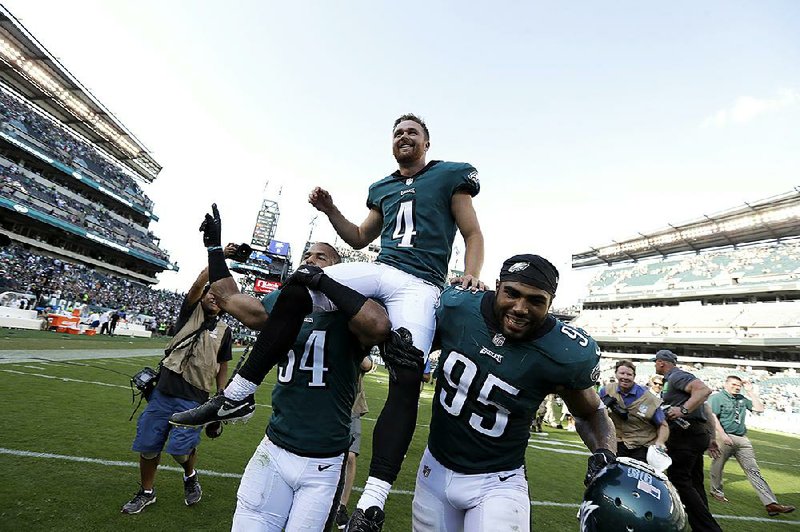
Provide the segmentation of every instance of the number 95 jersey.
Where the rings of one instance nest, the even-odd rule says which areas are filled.
[[[493,328],[493,319],[482,312],[482,299],[489,298],[484,304],[485,311],[490,315],[495,293],[490,291],[474,293],[450,287],[442,295],[437,314],[438,321],[437,330],[441,344],[428,445],[431,454],[446,467],[459,473],[470,474],[512,470],[523,465],[533,416],[546,395],[555,392],[558,385],[568,389],[585,389],[595,385],[600,353],[595,341],[584,332],[549,316],[540,336],[524,341],[512,341]]]

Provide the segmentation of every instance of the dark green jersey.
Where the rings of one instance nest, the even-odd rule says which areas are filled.
[[[438,161],[433,161],[412,178],[405,178],[397,172],[371,185],[366,205],[381,212],[383,219],[381,238],[381,249],[377,261],[394,267],[439,286],[444,284],[456,229],[456,225],[451,210],[451,199],[454,193],[462,190],[473,196],[477,195],[480,189],[477,170],[469,164]]]
[[[444,290],[437,313],[438,322],[437,331],[441,345],[428,445],[433,456],[445,466],[457,472],[471,474],[511,470],[523,466],[532,420],[543,398],[556,390],[559,385],[569,389],[585,389],[593,386],[599,374],[599,349],[595,341],[583,331],[565,324],[550,315],[537,338],[516,342],[506,338],[494,328],[491,314],[494,292],[475,293],[454,288]]]
[[[296,454],[304,456],[333,456],[347,450],[351,442],[350,433],[351,411],[355,399],[359,364],[365,353],[357,339],[348,328],[348,320],[342,312],[315,312],[307,316],[295,343],[286,360],[278,365],[277,380],[272,396],[272,413],[266,433],[275,444]],[[270,313],[280,291],[275,291],[263,298],[262,302],[266,310]]]

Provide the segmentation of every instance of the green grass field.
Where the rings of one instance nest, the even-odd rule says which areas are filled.
[[[115,350],[150,346],[128,344],[129,338],[94,339],[65,338],[69,349],[105,349],[110,357],[70,363],[36,361],[0,364],[1,425],[0,464],[4,479],[0,486],[0,530],[19,531],[45,530],[118,531],[227,530],[230,526],[239,476],[262,435],[270,413],[270,395],[274,374],[263,384],[256,398],[260,405],[253,419],[246,425],[227,426],[221,439],[203,441],[199,449],[199,466],[204,493],[202,502],[193,508],[184,507],[181,475],[174,469],[160,471],[156,482],[158,502],[136,516],[120,515],[120,508],[138,489],[137,455],[129,450],[135,430],[135,421],[128,421],[132,408],[128,379],[107,369],[132,374],[145,365],[157,364],[158,355],[115,359]],[[535,531],[577,531],[576,510],[581,498],[586,457],[577,435],[566,431],[550,430],[547,436],[532,435],[527,461]],[[769,519],[738,465],[731,461],[726,468],[726,493],[731,502],[724,505],[711,500],[712,509],[725,531],[767,531],[800,530],[800,514]],[[778,434],[751,432],[761,469],[782,503],[800,505],[800,439]],[[386,531],[410,531],[410,508],[416,468],[425,444],[433,388],[429,385],[423,392],[416,434],[402,471],[387,505]],[[371,432],[387,392],[387,375],[380,370],[364,378],[371,411],[363,420],[364,436],[356,485],[363,485],[371,452]],[[0,357],[48,343],[46,349],[56,349],[62,335],[51,333],[20,333],[0,329]],[[354,506],[358,493],[352,494],[350,507]],[[175,466],[167,456],[163,465]],[[150,343],[162,348],[166,341]]]
[[[152,348],[162,350],[168,341],[165,337],[143,338],[120,336],[96,335],[92,336],[17,329],[0,329],[0,352],[18,350],[86,349],[95,350],[143,349]]]

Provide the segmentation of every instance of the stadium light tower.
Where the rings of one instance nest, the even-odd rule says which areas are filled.
[[[263,251],[267,249],[274,236],[280,215],[280,211],[278,201],[270,199],[266,197],[267,188],[269,184],[269,180],[267,180],[264,187],[262,204],[258,214],[251,241],[253,248]],[[282,191],[282,186],[278,192],[278,200]]]

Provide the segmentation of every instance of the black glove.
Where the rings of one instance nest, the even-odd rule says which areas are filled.
[[[379,346],[381,355],[393,381],[397,382],[396,369],[401,367],[422,370],[424,366],[424,355],[422,351],[415,347],[412,342],[412,335],[404,326],[391,331],[389,339]]]
[[[205,426],[205,433],[208,438],[213,439],[218,437],[222,434],[223,428],[222,422],[218,421],[210,423]]]
[[[205,218],[199,229],[203,234],[203,243],[207,248],[212,247],[221,246],[221,219],[215,202],[212,206],[212,214],[206,213]]]
[[[588,464],[586,476],[584,480],[584,485],[588,486],[599,472],[609,465],[617,461],[617,458],[615,454],[609,450],[604,448],[598,448],[588,459]]]
[[[317,266],[313,265],[303,264],[296,270],[292,274],[285,282],[286,285],[295,284],[303,286],[313,290],[318,288],[320,281],[324,275],[323,270]]]

